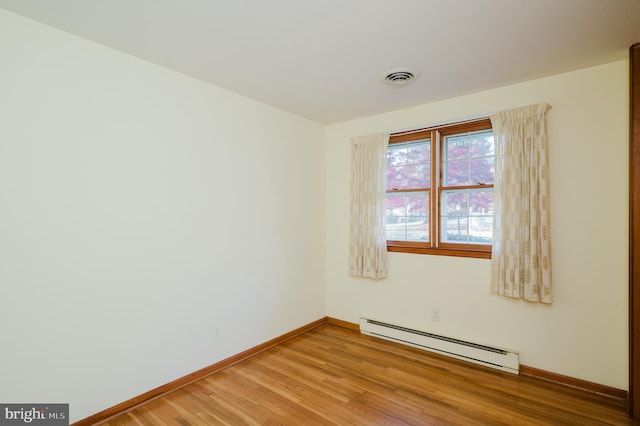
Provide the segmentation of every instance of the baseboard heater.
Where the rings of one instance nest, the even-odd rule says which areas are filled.
[[[518,352],[501,348],[492,347],[413,329],[361,317],[360,322],[361,333],[400,343],[489,367],[515,374],[519,374],[519,357]]]

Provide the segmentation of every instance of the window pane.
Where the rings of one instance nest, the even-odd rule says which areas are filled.
[[[406,209],[407,216],[421,216],[426,217],[428,212],[428,200],[427,193],[423,192],[407,194],[406,198],[406,202],[407,210]]]
[[[494,139],[492,131],[471,133],[470,157],[472,158],[470,165],[471,176],[470,180],[472,184],[483,183],[490,184],[494,184],[494,159],[495,155],[494,148]]]
[[[485,130],[487,131],[476,132],[470,133],[470,157],[485,157],[489,156],[491,157],[495,156],[494,149],[494,141],[493,134],[492,130]]]
[[[420,142],[407,144],[407,162],[410,164],[426,164],[430,163],[430,156],[431,152],[430,147],[430,142],[428,139]]]
[[[445,155],[443,159],[443,186],[450,186],[474,185],[483,184],[492,184],[494,181],[494,141],[492,131],[482,131],[478,132],[469,132],[464,134],[447,136],[444,137],[444,149]]]
[[[469,163],[470,171],[470,177],[469,182],[471,185],[482,184],[494,184],[494,157],[484,157],[486,158],[471,159]]]
[[[429,223],[428,216],[429,192],[415,192],[413,193],[403,193],[399,194],[393,193],[387,194],[386,199],[386,236],[387,240],[405,241],[428,241],[429,235],[428,236]]]
[[[469,179],[469,164],[467,159],[462,161],[453,161],[445,163],[445,169],[444,178],[445,182],[444,185],[447,186],[468,185]]]
[[[389,145],[387,152],[387,190],[398,189],[429,188],[431,184],[430,179],[431,174],[430,149],[430,140],[428,139],[416,142],[393,144]]]
[[[387,167],[387,188],[391,190],[396,189],[429,188],[430,186],[430,165],[423,164],[419,165],[408,165],[396,167]]]
[[[469,139],[466,133],[461,135],[447,136],[446,139],[446,149],[445,155],[447,160],[465,159],[469,157]]]
[[[389,144],[387,151],[387,166],[397,166],[406,164],[406,144]]]
[[[466,189],[464,190],[452,190],[442,191],[441,232],[441,241],[451,243],[482,244],[492,244],[493,218],[493,189]]]

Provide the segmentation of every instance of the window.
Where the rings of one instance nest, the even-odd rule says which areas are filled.
[[[386,229],[388,250],[406,252],[489,258],[491,253],[493,222],[494,144],[490,119],[424,129],[416,131],[391,135],[387,152]]]

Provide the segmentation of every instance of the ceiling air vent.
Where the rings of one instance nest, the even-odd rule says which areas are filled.
[[[388,71],[383,74],[382,81],[388,85],[397,86],[402,86],[414,80],[418,76],[418,72],[409,68],[396,68]]]

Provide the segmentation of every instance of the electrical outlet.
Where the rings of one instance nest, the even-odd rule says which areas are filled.
[[[221,331],[220,327],[215,327],[213,331],[213,336],[214,340],[216,340],[220,339],[221,335]]]
[[[436,322],[440,321],[440,313],[438,309],[433,309],[431,313],[431,321]]]

